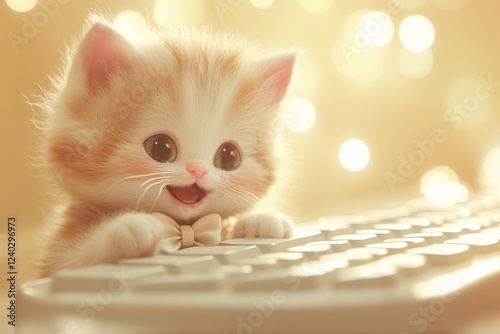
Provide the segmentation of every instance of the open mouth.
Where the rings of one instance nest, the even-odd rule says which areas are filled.
[[[166,187],[172,196],[179,201],[187,205],[191,205],[196,204],[200,202],[204,199],[207,194],[206,190],[194,183],[194,184],[186,186],[177,186],[169,185]]]

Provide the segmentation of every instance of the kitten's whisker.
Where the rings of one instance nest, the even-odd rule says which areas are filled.
[[[160,180],[162,180],[169,181],[169,177],[167,176],[161,176],[163,177],[159,177],[153,178],[143,182],[139,187],[140,188],[141,188],[147,184],[153,181]]]
[[[260,198],[244,188],[233,184],[228,184],[231,188],[245,196],[257,204],[261,202],[261,200]]]
[[[233,195],[230,191],[228,191],[225,189],[221,189],[221,193],[228,196],[231,201],[235,204],[237,204],[237,200],[241,199],[239,198],[241,197],[237,195]],[[246,199],[243,200],[247,201]]]
[[[250,197],[246,196],[246,194],[239,191],[235,191],[234,189],[226,189],[225,194],[227,194],[229,198],[230,197],[232,201],[236,203],[236,198],[237,198],[251,204],[256,204],[255,200]]]
[[[167,176],[168,176],[172,174],[166,171],[161,171],[163,172],[157,172],[145,174],[141,174],[129,176],[123,178],[113,183],[113,186],[118,184],[127,180],[138,178],[139,178],[162,175]]]
[[[163,180],[153,183],[147,186],[144,190],[142,194],[139,198],[136,204],[136,210],[138,210],[140,202],[141,202],[143,198],[149,190],[152,187],[156,186],[156,185],[165,183],[165,182],[164,178]],[[163,188],[162,186],[161,189]]]
[[[234,201],[232,197],[229,195],[231,195],[231,191],[226,188],[228,187],[224,184],[222,182],[219,186],[219,190],[222,194],[226,195],[232,199]]]
[[[157,196],[153,204],[150,209],[151,213],[153,210],[153,209],[157,202],[161,194],[161,193],[166,186],[167,186],[168,182],[164,182],[159,189],[158,194],[157,192]]]
[[[253,204],[257,204],[261,202],[261,200],[256,196],[250,192],[241,187],[226,182],[222,182],[220,186],[223,193],[227,194],[229,197],[234,196],[235,196],[249,203]]]

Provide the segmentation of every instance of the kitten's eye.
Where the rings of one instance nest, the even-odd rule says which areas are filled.
[[[214,166],[222,170],[228,171],[232,171],[236,169],[240,166],[241,160],[240,153],[235,145],[230,143],[225,143],[220,146],[215,155],[214,160]]]
[[[163,163],[172,162],[176,160],[177,154],[177,148],[174,142],[168,135],[164,134],[157,134],[145,140],[143,144],[145,150],[148,155],[153,159],[158,162]]]

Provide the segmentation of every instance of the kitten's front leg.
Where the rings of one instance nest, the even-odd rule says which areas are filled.
[[[233,229],[233,238],[288,238],[293,236],[293,227],[290,218],[278,212],[264,212],[262,213],[256,213],[247,215],[239,218]]]
[[[140,213],[126,213],[99,221],[97,221],[90,227],[84,227],[80,224],[78,215],[71,215],[66,221],[61,224],[61,228],[47,241],[47,245],[39,255],[37,277],[40,278],[49,276],[57,270],[65,268],[77,268],[100,263],[115,263],[122,258],[130,258],[154,255],[159,249],[158,244],[164,233],[164,226],[157,218],[150,214]]]
[[[150,214],[142,213],[127,213],[114,218],[104,226],[104,239],[108,247],[104,246],[108,253],[106,262],[111,262],[123,258],[131,258],[155,255],[158,251],[158,241],[162,238],[164,231],[163,225],[157,218]]]
[[[148,256],[153,255],[158,252],[158,244],[164,233],[164,229],[163,225],[157,218],[150,214],[142,213],[125,213],[100,222],[91,229],[81,233],[80,237],[67,249],[60,250],[62,259],[55,269],[80,267],[100,263],[114,263],[123,258],[131,258]]]

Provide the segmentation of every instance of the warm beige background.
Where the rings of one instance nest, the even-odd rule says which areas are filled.
[[[384,55],[369,66],[382,69],[380,79],[362,84],[343,74],[332,62],[332,50],[337,53],[342,42],[350,43],[352,38],[344,30],[344,24],[351,14],[371,10],[386,10],[393,0],[335,0],[326,12],[319,14],[306,13],[297,1],[277,0],[270,9],[258,10],[245,0],[193,1],[177,0],[174,5],[185,3],[184,10],[167,12],[195,25],[210,24],[217,31],[241,32],[260,47],[273,49],[296,47],[306,50],[290,95],[308,98],[317,108],[316,124],[307,133],[289,134],[289,145],[296,159],[294,176],[285,180],[290,186],[280,207],[302,221],[314,218],[321,214],[333,214],[376,205],[364,200],[371,198],[381,201],[419,196],[418,184],[422,174],[434,166],[445,164],[454,169],[462,181],[474,190],[482,186],[480,179],[481,163],[488,151],[500,143],[499,101],[500,93],[496,92],[458,129],[453,129],[442,119],[448,107],[446,97],[450,88],[463,78],[472,78],[471,84],[454,97],[454,102],[460,102],[473,93],[478,77],[492,77],[500,82],[500,3],[495,0],[401,0],[401,12],[390,14],[397,28],[404,17],[414,14],[426,15],[435,24],[436,38],[433,48],[434,66],[429,75],[417,80],[407,79],[397,71],[396,55],[401,46],[396,36],[383,50]],[[0,4],[0,139],[2,172],[0,176],[0,233],[5,233],[7,217],[11,215],[17,217],[18,261],[19,283],[30,278],[32,267],[29,262],[34,233],[39,226],[47,203],[46,191],[51,189],[37,177],[37,170],[30,167],[30,157],[38,139],[35,127],[29,122],[33,112],[25,103],[23,95],[40,94],[40,86],[49,87],[47,74],[57,70],[66,43],[80,31],[89,9],[99,9],[116,14],[126,9],[133,9],[152,19],[155,1],[72,1],[59,5],[56,14],[15,52],[7,37],[10,32],[22,35],[23,19],[30,19],[43,8],[38,6],[26,13],[16,13],[9,9],[2,0]],[[415,148],[414,140],[428,137],[433,129],[438,127],[445,129],[448,137],[403,184],[391,192],[384,178],[384,172],[397,170],[399,155],[408,156]],[[367,168],[359,173],[348,172],[338,164],[336,153],[342,142],[353,137],[363,139],[371,149],[372,159]],[[5,272],[5,244],[3,234],[0,243],[0,278]],[[230,9],[221,16],[217,15],[213,4],[227,3]],[[442,9],[449,4],[462,5],[453,10]],[[0,297],[4,300],[6,293],[2,289]],[[362,49],[360,58],[367,56]]]

